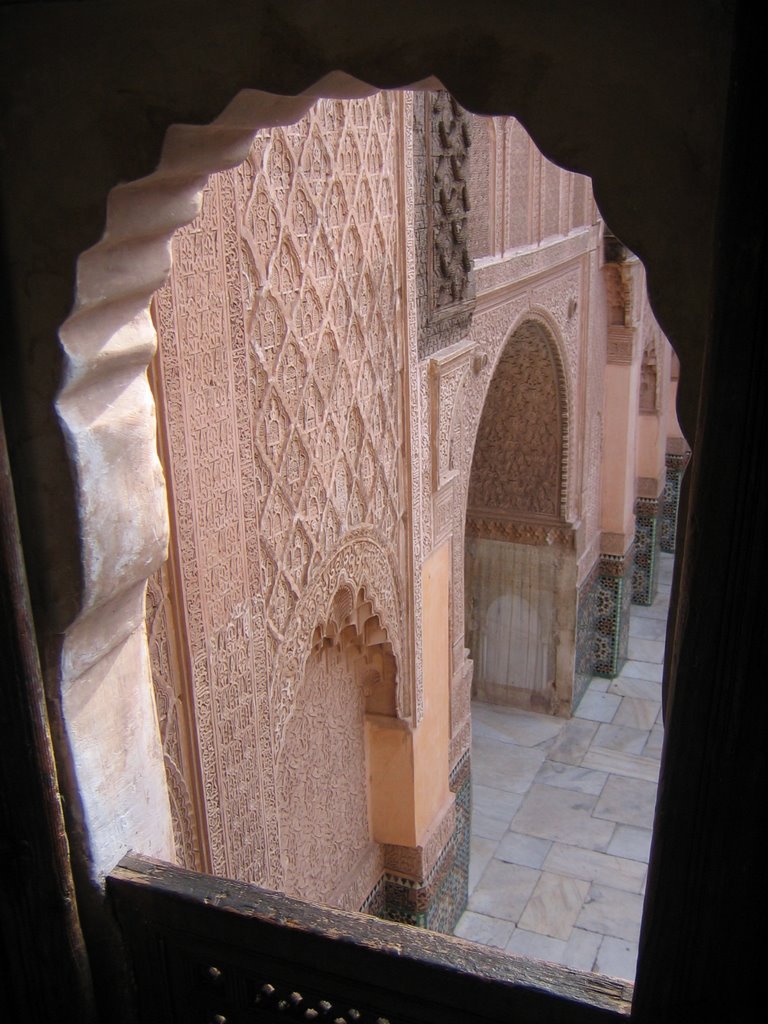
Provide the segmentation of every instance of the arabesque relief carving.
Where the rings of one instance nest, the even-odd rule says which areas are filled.
[[[403,408],[401,377],[404,343],[397,306],[402,269],[398,192],[400,98],[383,93],[361,101],[321,101],[294,126],[258,132],[244,164],[213,176],[204,190],[200,217],[174,235],[172,277],[154,300],[159,339],[157,376],[180,571],[173,599],[181,610],[189,660],[212,869],[222,875],[277,886],[314,898],[353,866],[339,853],[342,844],[371,864],[364,807],[366,776],[357,758],[346,758],[345,822],[328,822],[316,848],[296,834],[297,801],[308,806],[313,782],[299,770],[299,750],[323,712],[349,725],[364,697],[351,685],[356,673],[331,654],[311,654],[311,635],[344,576],[379,608],[395,661],[402,643],[405,482],[402,468]],[[338,776],[337,751],[330,734],[311,741],[322,778]],[[397,708],[410,714],[412,699],[404,671],[398,675]],[[153,647],[153,673],[158,694],[163,686],[162,640]]]
[[[564,421],[558,369],[552,347],[542,326],[530,320],[514,332],[497,363],[485,403],[477,435],[469,485],[468,508],[469,515],[494,513],[503,517],[528,516],[560,517],[564,512],[563,450],[566,433]]]
[[[656,413],[658,409],[658,356],[655,335],[649,334],[646,339],[644,346],[642,359],[639,400],[639,409],[641,413]]]
[[[437,309],[458,304],[469,297],[469,276],[472,266],[469,250],[469,233],[468,220],[470,205],[467,181],[469,152],[471,141],[469,116],[449,93],[441,91],[434,95],[432,104],[431,147],[433,181],[432,224],[433,249],[432,304]]]

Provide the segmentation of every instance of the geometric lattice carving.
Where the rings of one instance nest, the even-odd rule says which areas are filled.
[[[568,431],[561,373],[549,335],[540,324],[529,320],[516,330],[507,343],[494,372],[484,405],[476,440],[469,486],[468,510],[470,514],[483,512],[507,516],[544,516],[552,518],[563,516],[565,508],[565,465]]]
[[[402,276],[398,213],[398,98],[383,93],[365,100],[319,102],[294,126],[258,132],[244,164],[209,178],[198,219],[173,236],[171,278],[154,300],[159,339],[158,392],[179,569],[172,591],[189,663],[211,865],[215,873],[277,887],[292,878],[294,806],[282,781],[291,745],[332,701],[337,667],[331,656],[310,656],[314,601],[322,602],[336,551],[356,586],[381,605],[395,658],[400,645],[402,600],[403,492],[400,375],[403,343],[397,306]],[[332,888],[341,869],[330,844],[313,866]],[[319,772],[336,777],[332,751],[318,740]],[[362,555],[374,568],[358,570],[348,544],[363,533]],[[370,546],[382,551],[388,570],[377,573]],[[340,832],[359,853],[357,840],[342,827]]]

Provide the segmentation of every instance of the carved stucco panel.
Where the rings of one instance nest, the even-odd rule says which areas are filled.
[[[582,295],[581,265],[578,265],[531,289],[531,306],[545,311],[548,316],[557,326],[567,360],[569,380],[571,384],[571,393],[575,392],[575,383],[578,378],[580,354],[579,333],[581,318],[578,313]]]
[[[341,588],[350,588],[354,593],[362,589],[373,606],[387,632],[399,670],[404,662],[402,638],[405,626],[401,596],[399,567],[386,540],[371,527],[362,526],[348,534],[339,546],[315,573],[311,583],[297,604],[282,644],[275,672],[276,683],[272,688],[275,747],[278,756],[284,743],[288,722],[293,712],[296,691],[304,676],[311,649],[311,639],[316,627],[328,620],[334,598]],[[399,671],[397,691],[397,715],[406,719],[412,712],[407,677]]]
[[[533,514],[555,518],[562,513],[561,488],[562,418],[557,372],[550,346],[540,325],[527,322],[515,331],[497,364],[481,417],[470,478],[468,505],[471,512],[482,510],[508,516]]]
[[[275,778],[275,751],[283,740],[286,711],[304,675],[293,670],[307,651],[312,623],[301,614],[309,595],[332,584],[325,574],[333,552],[343,552],[344,571],[376,595],[400,656],[403,628],[405,474],[403,470],[402,319],[398,311],[402,269],[401,223],[394,199],[399,189],[398,97],[383,94],[357,102],[321,101],[295,126],[258,133],[244,165],[213,176],[203,193],[201,217],[174,236],[172,278],[155,300],[160,347],[159,367],[180,573],[176,601],[182,609],[189,655],[212,870],[261,884],[282,885],[286,855],[280,844],[288,813]],[[403,665],[401,706],[410,709],[409,672]],[[359,531],[375,536],[375,554]]]
[[[327,902],[329,895],[329,880],[343,880],[350,874],[369,842],[364,722],[365,702],[363,690],[344,656],[338,651],[327,649],[308,658],[303,679],[294,694],[292,710],[277,761],[277,782],[281,812],[281,844],[285,866],[283,884],[287,893],[318,902]]]

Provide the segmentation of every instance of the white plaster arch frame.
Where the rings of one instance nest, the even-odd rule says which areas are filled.
[[[561,418],[561,453],[559,502],[561,519],[565,523],[567,519],[572,463],[571,457],[572,445],[573,398],[566,361],[563,352],[563,344],[560,328],[549,312],[538,306],[533,305],[528,307],[518,315],[498,346],[493,359],[484,369],[485,382],[482,393],[482,400],[472,411],[472,421],[467,428],[471,442],[467,448],[469,454],[463,479],[463,513],[466,518],[469,494],[469,485],[478,431],[489,392],[502,356],[518,331],[528,323],[534,323],[543,330],[555,363]]]
[[[194,220],[200,209],[202,191],[210,175],[242,164],[257,130],[296,123],[318,99],[356,99],[382,91],[341,72],[331,73],[300,95],[289,97],[253,90],[242,90],[212,123],[205,125],[173,125],[167,130],[158,167],[149,176],[114,187],[109,194],[104,236],[77,260],[75,305],[58,332],[63,351],[63,382],[55,404],[70,458],[78,513],[83,583],[80,611],[63,637],[60,671],[60,691],[82,702],[77,685],[88,673],[91,687],[99,673],[90,671],[144,629],[144,601],[147,579],[166,559],[169,530],[165,483],[157,453],[155,408],[146,373],[158,343],[150,314],[150,298],[170,277],[172,233]],[[141,822],[132,819],[133,809],[126,810],[116,834],[102,806],[98,763],[107,754],[98,748],[83,757],[83,737],[75,737],[72,746],[95,877],[101,877],[128,848],[144,841],[144,852],[173,858],[170,819],[151,686],[147,651],[141,650],[142,665],[135,665],[130,686],[140,700],[127,702],[136,721],[126,724],[126,736],[140,732],[145,738],[144,764],[148,774],[154,770]],[[141,837],[149,821],[164,818],[157,843]],[[397,90],[441,89],[438,79],[429,78]],[[401,698],[405,715],[410,701]]]

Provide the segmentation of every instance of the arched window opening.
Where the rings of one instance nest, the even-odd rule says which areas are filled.
[[[583,649],[592,648],[598,598],[582,589],[600,553],[603,382],[606,350],[633,322],[607,303],[603,349],[590,344],[590,289],[600,294],[600,225],[588,185],[534,155],[526,185],[527,219],[510,213],[502,175],[481,197],[482,229],[470,216],[472,187],[481,177],[470,161],[473,138],[497,137],[510,162],[524,138],[516,121],[483,128],[442,91],[319,101],[289,127],[250,134],[245,161],[211,176],[203,190],[200,215],[173,236],[171,274],[153,298],[160,353],[153,373],[172,520],[172,555],[151,581],[151,652],[178,857],[186,863],[333,904],[451,932],[466,903],[470,837],[470,679],[486,699],[568,717],[581,697]],[[538,866],[523,865],[525,900],[516,917],[530,925],[548,883],[543,856]],[[571,888],[584,902],[594,882],[579,877]],[[463,613],[466,515],[466,617]]]

